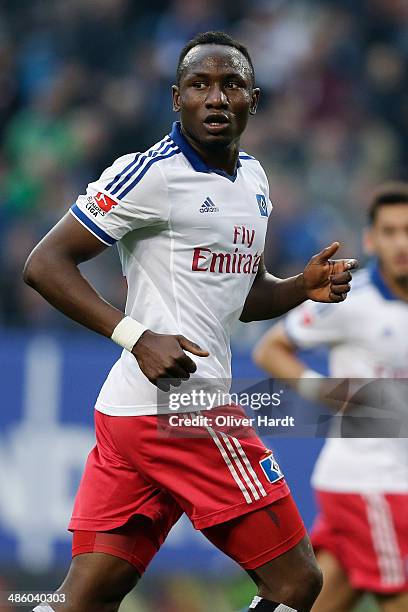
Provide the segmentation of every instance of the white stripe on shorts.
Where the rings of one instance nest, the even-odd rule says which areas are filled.
[[[243,478],[246,484],[249,488],[255,500],[260,499],[260,496],[253,483],[250,479],[243,465],[239,459],[236,451],[231,442],[229,438],[224,432],[220,432],[220,434],[225,443],[226,446],[229,451]]]
[[[216,433],[211,427],[207,426],[207,429],[212,437],[230,471],[230,472],[241,491],[245,499],[248,504],[252,503],[251,497],[246,487],[240,478],[231,460]]]
[[[370,526],[373,545],[375,551],[377,555],[377,559],[382,581],[385,586],[394,586],[404,584],[405,580],[404,566],[401,557],[391,511],[385,497],[379,493],[367,494],[363,496],[367,504],[367,514]]]
[[[240,442],[237,438],[233,437],[231,439],[233,440],[237,448],[239,453],[243,460],[249,472],[252,476],[256,485],[259,487],[260,492],[263,497],[267,496],[267,494],[254,469],[249,460]]]
[[[212,427],[207,427],[208,430],[219,450],[234,479],[241,491],[247,503],[253,503],[250,493],[255,500],[259,500],[260,496],[264,497],[268,496],[266,492],[247,456],[239,440],[222,432],[216,432]]]

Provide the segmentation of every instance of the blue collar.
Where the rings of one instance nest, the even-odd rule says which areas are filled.
[[[240,160],[238,159],[235,171],[233,175],[231,175],[219,169],[209,167],[187,141],[181,131],[181,123],[178,121],[173,123],[173,126],[170,135],[173,140],[190,163],[196,172],[211,173],[215,173],[225,177],[234,182],[237,177],[237,171],[241,164]]]
[[[386,283],[383,277],[382,277],[379,264],[376,259],[369,267],[370,278],[372,283],[377,289],[385,300],[399,300],[400,298],[393,293],[391,289]]]

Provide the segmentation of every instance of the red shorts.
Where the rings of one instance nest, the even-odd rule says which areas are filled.
[[[214,543],[249,570],[285,552],[297,544],[305,534],[305,529],[279,468],[271,453],[251,428],[217,426],[214,421],[217,416],[234,415],[237,420],[246,416],[240,407],[228,406],[211,411],[211,424],[204,426],[169,426],[169,415],[159,416],[114,417],[95,411],[96,445],[89,455],[76,499],[69,529],[74,531],[73,553],[93,552],[115,552],[101,549],[105,546],[118,547],[117,541],[108,545],[99,532],[114,532],[120,535],[122,554],[116,553],[133,563],[139,571],[143,570],[183,512],[187,514],[196,529],[202,530]],[[208,529],[228,521],[238,534],[236,518],[253,513],[272,504],[272,508],[260,514],[259,528],[252,520],[252,538],[243,532],[238,539],[244,549],[237,551],[233,542],[229,542],[224,531]],[[143,531],[151,544],[136,542],[141,536],[140,524],[144,521],[140,516],[150,518],[150,531]],[[197,417],[197,412],[182,416]],[[246,530],[252,519],[247,518]],[[142,555],[144,549],[151,551]]]
[[[389,494],[373,493],[361,495],[357,494],[317,491],[317,498],[321,512],[317,518],[312,531],[312,543],[316,551],[323,549],[330,551],[342,565],[349,579],[350,583],[354,588],[382,594],[390,594],[408,591],[408,494]]]

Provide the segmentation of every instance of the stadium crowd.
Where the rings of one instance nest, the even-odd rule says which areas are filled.
[[[268,173],[275,211],[268,258],[275,274],[284,275],[299,271],[312,254],[336,238],[342,242],[344,256],[361,254],[359,233],[364,221],[365,203],[372,186],[391,178],[407,179],[408,101],[407,81],[408,31],[408,4],[402,0],[345,0],[339,3],[334,0],[251,0],[184,0],[137,2],[130,0],[42,0],[32,3],[5,1],[0,6],[0,167],[1,175],[0,200],[0,325],[48,327],[73,325],[20,281],[22,265],[33,245],[64,213],[89,182],[117,157],[128,152],[146,149],[168,131],[174,118],[169,95],[181,46],[198,31],[223,28],[250,48],[262,94],[261,105],[247,132],[243,146],[251,154],[261,159]],[[118,260],[110,254],[102,254],[105,264],[86,263],[86,273],[105,298],[122,305],[125,289],[120,280]]]

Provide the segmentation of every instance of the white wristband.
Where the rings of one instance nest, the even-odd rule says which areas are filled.
[[[300,377],[297,382],[296,387],[297,392],[305,398],[311,401],[315,401],[321,399],[320,393],[321,393],[322,382],[321,379],[324,378],[321,374],[311,369],[305,369]]]
[[[128,316],[125,316],[118,324],[113,331],[111,338],[114,342],[131,352],[134,346],[141,336],[148,328],[142,324]]]

